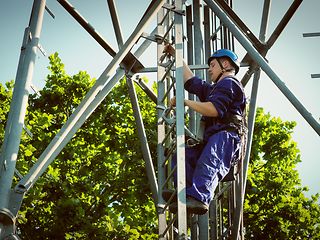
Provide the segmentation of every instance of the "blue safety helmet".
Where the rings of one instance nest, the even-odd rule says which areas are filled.
[[[213,53],[208,59],[208,65],[210,65],[210,63],[213,59],[218,58],[225,57],[229,58],[232,62],[235,68],[235,74],[237,74],[239,72],[240,64],[238,60],[238,56],[232,51],[227,49],[220,49]]]

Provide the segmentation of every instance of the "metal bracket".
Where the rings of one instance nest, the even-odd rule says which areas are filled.
[[[17,176],[18,176],[18,177],[20,181],[23,177],[23,176],[16,168],[14,171]]]
[[[40,93],[32,83],[30,86],[30,88],[35,92],[33,93],[37,93],[35,94],[40,97],[42,95]]]
[[[45,9],[52,18],[55,19],[55,16],[51,10],[46,6],[45,5]]]
[[[165,106],[157,105],[157,109],[163,110],[161,117],[162,120],[159,122],[163,123],[163,121],[167,123],[167,124],[171,126],[172,125],[175,123],[175,117],[169,118],[171,117],[168,117],[169,114],[172,109],[173,111],[173,108],[172,107],[166,108]]]
[[[185,11],[183,10],[175,10],[175,6],[167,3],[166,2],[163,6],[163,8],[176,13],[184,16],[185,15]]]
[[[6,225],[13,224],[15,223],[15,217],[9,209],[5,208],[1,208],[0,211],[0,222]]]
[[[37,45],[39,46],[37,46],[39,50],[42,54],[45,58],[46,57],[46,53],[43,47],[39,44]]]
[[[158,41],[161,36],[157,35],[158,34],[152,35],[148,33],[144,32],[141,34],[141,37],[151,41],[154,42],[158,42]]]
[[[23,125],[23,128],[26,132],[30,138],[33,138],[33,135],[31,131],[26,127],[25,122]]]

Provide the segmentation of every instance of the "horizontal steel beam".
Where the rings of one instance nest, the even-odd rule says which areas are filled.
[[[316,32],[312,33],[303,33],[303,37],[319,37],[320,36],[320,32]]]

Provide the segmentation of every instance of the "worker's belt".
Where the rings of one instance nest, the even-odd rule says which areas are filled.
[[[220,131],[225,130],[230,131],[234,131],[238,133],[240,135],[244,134],[246,132],[246,128],[245,124],[244,119],[242,116],[238,115],[227,114],[227,116],[222,119],[216,118],[213,119],[213,124],[223,124],[226,126],[218,130]]]

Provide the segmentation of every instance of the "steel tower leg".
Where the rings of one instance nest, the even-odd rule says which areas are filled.
[[[11,187],[17,159],[26,110],[28,102],[29,89],[31,84],[36,57],[42,26],[43,17],[46,1],[38,0],[34,0],[29,26],[26,30],[20,56],[18,69],[17,71],[13,95],[10,108],[10,111],[6,127],[5,138],[2,148],[0,165],[0,240],[8,236],[13,236],[15,233],[15,224],[17,211],[16,206],[12,206],[13,200]]]
[[[167,185],[172,186],[172,177],[175,171],[177,175],[176,194],[177,192],[177,213],[173,215],[170,213],[167,214],[168,223],[159,227],[159,238],[162,239],[166,237],[170,239],[174,239],[176,234],[179,239],[187,239],[187,221],[185,183],[185,150],[184,97],[183,64],[183,18],[182,14],[183,0],[178,0],[171,5],[169,4],[166,6],[167,10],[158,15],[158,32],[159,36],[158,47],[158,117],[158,145],[159,199],[159,209],[160,213],[165,213],[171,201],[165,203],[161,195],[164,189],[168,188]],[[164,43],[173,31],[174,35],[175,56],[173,60],[166,59],[166,54],[162,54]],[[175,117],[170,112],[171,108],[168,107],[168,101],[174,94],[176,97]],[[171,169],[171,157],[176,151],[177,161],[176,168]],[[171,77],[171,69],[175,63],[175,76]],[[165,215],[159,214],[159,224],[160,222],[160,217],[165,218]],[[164,60],[168,60],[168,62],[164,64]],[[168,119],[170,114],[172,119]],[[174,229],[177,231],[172,231]]]

